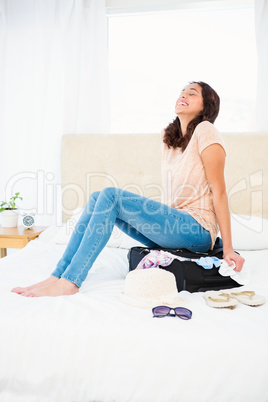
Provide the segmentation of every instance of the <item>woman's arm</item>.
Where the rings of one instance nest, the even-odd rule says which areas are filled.
[[[201,154],[201,158],[204,166],[206,175],[213,197],[213,203],[223,242],[223,256],[229,265],[235,262],[237,271],[241,271],[244,263],[244,258],[234,252],[232,244],[230,216],[224,176],[225,152],[221,145],[217,144],[212,144],[204,149]]]

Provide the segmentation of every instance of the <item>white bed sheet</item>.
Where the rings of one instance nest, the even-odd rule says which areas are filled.
[[[0,321],[0,402],[7,402],[170,402],[268,402],[268,304],[254,308],[239,304],[235,309],[215,309],[208,307],[201,293],[191,294],[185,291],[181,292],[193,314],[192,320],[187,321],[169,317],[161,319],[152,318],[151,311],[128,306],[119,301],[128,269],[127,250],[106,247],[98,258],[78,294],[71,296],[32,298],[25,298],[9,291],[15,286],[22,286],[37,282],[48,277],[66,247],[53,244],[47,235],[28,243],[25,248],[0,260],[0,298],[1,302]],[[243,252],[251,271],[251,283],[241,289],[249,289],[268,297],[268,250]]]

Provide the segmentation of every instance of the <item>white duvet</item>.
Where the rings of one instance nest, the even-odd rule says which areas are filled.
[[[239,304],[234,310],[209,308],[201,293],[181,292],[193,314],[192,320],[186,321],[171,316],[162,319],[152,318],[151,311],[125,305],[119,300],[128,270],[127,249],[108,247],[104,249],[89,273],[78,294],[71,296],[32,298],[26,298],[10,292],[13,287],[28,285],[48,277],[62,254],[66,245],[55,245],[47,234],[29,243],[24,249],[0,260],[0,402],[207,402],[268,402],[268,303],[254,308]],[[253,290],[257,293],[265,296],[268,302],[268,250],[242,252],[251,271],[251,283],[241,289]]]

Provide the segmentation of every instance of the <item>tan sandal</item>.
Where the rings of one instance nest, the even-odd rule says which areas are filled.
[[[264,297],[260,295],[256,295],[254,291],[241,291],[243,292],[238,292],[230,293],[231,297],[232,297],[239,301],[240,303],[251,306],[257,306],[261,305],[265,303],[265,299]]]
[[[238,304],[237,300],[232,297],[229,293],[223,293],[215,291],[209,291],[205,292],[204,297],[206,299],[207,303],[210,307],[219,308],[227,308],[234,309],[237,304]]]

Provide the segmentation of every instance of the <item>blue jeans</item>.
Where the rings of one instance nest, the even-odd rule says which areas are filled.
[[[211,237],[209,232],[205,229],[187,212],[173,208],[161,203],[133,193],[118,188],[108,187],[101,191],[92,193],[75,228],[68,245],[52,276],[59,278],[64,278],[74,283],[80,288],[94,262],[108,241],[115,225],[128,235],[148,247],[186,248],[192,251],[206,252],[211,247]]]

